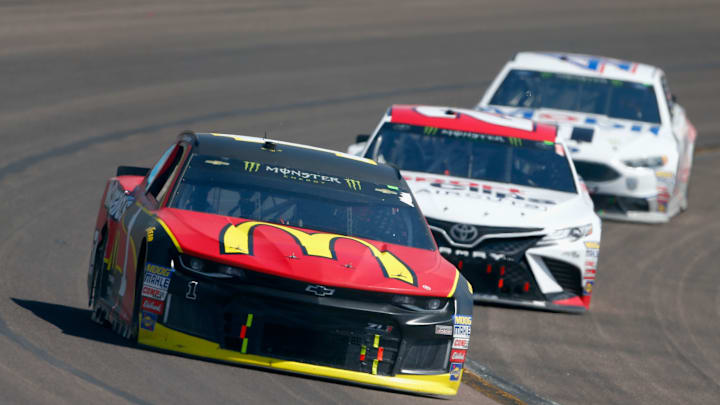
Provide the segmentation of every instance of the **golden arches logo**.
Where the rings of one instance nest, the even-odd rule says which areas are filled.
[[[293,238],[306,256],[314,256],[337,260],[334,244],[338,239],[347,239],[358,243],[368,248],[376,259],[385,277],[398,280],[417,287],[417,278],[414,272],[394,255],[386,251],[381,251],[371,244],[363,240],[353,237],[335,234],[323,233],[308,233],[282,225],[258,221],[248,221],[236,225],[228,224],[222,229],[219,237],[221,254],[238,254],[253,255],[253,231],[260,226],[266,226],[282,230]]]

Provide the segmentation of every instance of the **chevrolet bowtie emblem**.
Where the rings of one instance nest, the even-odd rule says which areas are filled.
[[[329,296],[334,294],[335,290],[321,285],[308,285],[305,290],[305,291],[313,293],[317,296]]]

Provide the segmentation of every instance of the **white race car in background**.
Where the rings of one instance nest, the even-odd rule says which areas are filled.
[[[601,234],[601,222],[593,210],[592,201],[577,176],[563,144],[556,141],[556,126],[470,110],[441,107],[396,105],[389,109],[372,136],[357,137],[359,142],[349,147],[349,152],[397,166],[414,194],[429,224],[442,255],[457,267],[473,286],[475,300],[572,312],[582,312],[588,310],[596,273]]]
[[[647,222],[665,222],[688,206],[688,189],[696,132],[682,108],[671,94],[663,71],[653,66],[593,56],[561,53],[521,52],[508,62],[488,89],[476,109],[560,125],[558,136],[566,142],[578,172],[588,187],[599,214],[606,218]]]

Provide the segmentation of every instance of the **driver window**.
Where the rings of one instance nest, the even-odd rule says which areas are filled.
[[[148,175],[148,179],[146,193],[153,196],[156,201],[160,201],[169,188],[170,182],[179,165],[178,165],[183,155],[184,147],[178,145],[174,145],[166,151],[158,162]]]

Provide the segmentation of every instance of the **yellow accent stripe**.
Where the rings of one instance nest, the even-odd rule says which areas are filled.
[[[336,152],[335,155],[339,157],[350,159],[373,165],[377,165],[377,164],[374,160],[362,157],[347,154],[339,152]]]
[[[456,271],[455,278],[451,290],[447,296],[448,297],[452,297],[454,294],[456,290],[459,279],[460,273],[457,269]]]
[[[140,328],[138,340],[140,344],[164,350],[172,351],[205,358],[269,368],[336,379],[406,391],[438,395],[456,395],[461,381],[450,381],[450,374],[422,375],[397,374],[393,376],[385,376],[297,362],[275,359],[267,357],[241,353],[220,348],[219,344],[170,329],[157,322],[153,332]]]
[[[378,349],[379,345],[380,336],[376,334],[374,336],[374,340],[373,347]]]
[[[183,251],[174,235],[170,230],[168,226],[165,224],[163,220],[156,216],[155,217],[156,221],[163,227],[165,231],[171,239],[174,245],[179,253],[183,253]]]
[[[377,374],[378,364],[378,360],[376,359],[374,360],[373,361],[372,370],[372,374],[375,375]]]
[[[249,314],[248,314],[246,322],[246,327],[249,328],[252,326],[253,316],[253,314],[251,313]]]
[[[474,294],[473,288],[470,282],[468,280],[467,282],[468,288],[469,290],[471,295]]]

